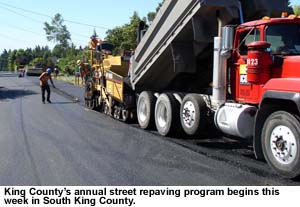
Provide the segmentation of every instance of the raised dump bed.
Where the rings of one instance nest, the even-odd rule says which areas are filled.
[[[245,20],[250,20],[260,18],[265,15],[275,16],[279,16],[281,11],[276,11],[280,8],[285,8],[281,5],[287,3],[283,0],[277,0],[271,1],[275,8],[267,9],[271,6],[265,6],[271,2],[267,0],[255,0],[251,1],[247,0],[242,1],[234,0],[166,0],[156,17],[136,49],[131,74],[131,84],[134,89],[138,91],[147,90],[168,90],[197,91],[204,87],[208,86],[212,79],[213,47],[213,37],[218,35],[218,18],[222,21],[222,25],[229,24],[236,24],[240,23],[241,8],[243,8]]]

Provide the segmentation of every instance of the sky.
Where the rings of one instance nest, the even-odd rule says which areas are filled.
[[[145,17],[149,11],[154,11],[161,0],[75,0],[0,0],[0,53],[5,49],[34,48],[36,45],[53,47],[54,43],[48,42],[44,29],[44,22],[50,23],[55,14],[60,13],[65,21],[64,23],[71,34],[72,41],[77,47],[82,46],[86,46],[90,37],[95,29],[99,37],[104,39],[107,29],[111,29],[129,22],[129,18],[133,15],[134,11],[137,11],[140,17]],[[76,24],[71,22],[77,22],[82,24]]]
[[[65,24],[71,35],[72,41],[77,47],[82,46],[86,46],[90,37],[95,29],[99,37],[104,39],[107,29],[111,29],[129,22],[129,19],[136,10],[141,17],[145,17],[149,11],[154,11],[161,0],[75,0],[0,0],[0,53],[5,49],[34,48],[36,45],[53,47],[54,43],[47,41],[44,29],[44,22],[50,23],[55,14],[60,13],[65,20]],[[291,0],[292,5],[300,5],[300,0]],[[75,24],[71,22],[78,22],[83,24]],[[86,26],[86,24],[91,25],[95,26]]]
[[[300,5],[300,0],[290,0],[291,4],[294,5]]]

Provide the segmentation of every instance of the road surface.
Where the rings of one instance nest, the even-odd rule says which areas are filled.
[[[181,185],[206,185],[210,186],[221,185],[299,185],[299,181],[284,179],[271,172],[266,163],[254,159],[252,150],[248,143],[241,143],[231,139],[217,136],[210,139],[165,138],[160,136],[156,133],[142,130],[135,125],[130,125],[117,121],[98,112],[85,109],[82,104],[82,89],[65,83],[54,81],[58,89],[53,89],[51,94],[52,104],[42,104],[37,77],[25,78],[19,78],[15,75],[1,73],[0,78],[0,185],[50,185],[54,186],[77,185]]]

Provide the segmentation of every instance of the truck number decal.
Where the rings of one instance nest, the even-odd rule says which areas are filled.
[[[258,59],[256,58],[249,58],[251,59],[247,59],[247,65],[254,66],[258,66]]]

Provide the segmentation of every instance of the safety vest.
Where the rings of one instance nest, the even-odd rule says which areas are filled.
[[[91,66],[89,64],[85,63],[82,65],[81,65],[79,70],[80,70],[81,77],[83,77],[91,73]]]

